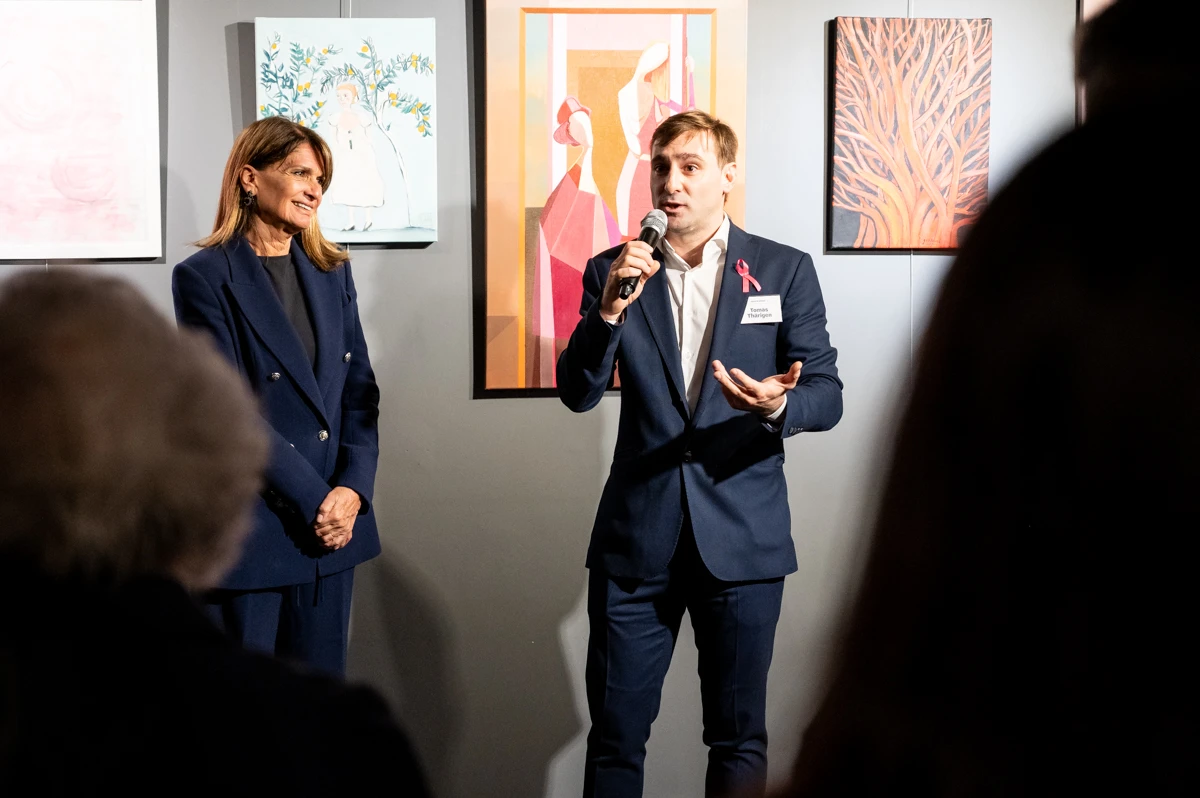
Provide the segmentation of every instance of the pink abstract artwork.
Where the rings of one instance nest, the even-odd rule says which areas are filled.
[[[161,256],[159,129],[155,0],[8,0],[0,4],[0,173],[4,174],[5,191],[0,193],[0,260],[49,259],[150,258]]]
[[[476,319],[476,389],[480,395],[537,395],[554,390],[556,362],[581,318],[584,270],[592,256],[637,237],[644,217],[653,206],[650,188],[652,138],[659,125],[673,115],[695,108],[718,115],[744,138],[746,79],[746,0],[718,0],[695,7],[683,0],[583,0],[567,3],[545,0],[486,0],[486,13],[486,171],[482,185],[487,220],[480,309],[486,314]],[[739,223],[745,207],[740,183],[726,206],[732,220]]]

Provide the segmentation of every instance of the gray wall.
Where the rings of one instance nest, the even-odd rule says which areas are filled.
[[[571,796],[579,793],[583,744],[584,554],[592,516],[610,459],[620,398],[608,397],[591,413],[575,417],[553,399],[471,401],[471,206],[467,54],[468,0],[356,0],[354,17],[437,15],[440,241],[426,249],[356,249],[353,254],[364,325],[382,391],[382,454],[375,496],[386,552],[358,572],[350,673],[381,688],[411,731],[440,796]],[[846,386],[844,419],[835,431],[791,439],[787,466],[800,571],[788,580],[771,681],[770,724],[774,777],[785,772],[816,698],[833,625],[850,591],[891,422],[912,364],[911,353],[949,258],[906,254],[824,254],[828,23],[837,15],[993,17],[994,31],[991,167],[993,193],[1033,150],[1073,122],[1074,104],[1070,51],[1076,1],[1072,0],[750,0],[746,180],[748,229],[814,253],[828,308],[830,331]],[[234,134],[247,122],[254,77],[248,25],[255,16],[339,16],[339,0],[159,0],[163,86],[166,256],[157,263],[88,265],[133,280],[165,313],[171,313],[170,269],[211,226],[221,170]],[[646,795],[658,797],[702,795],[704,762],[694,648],[685,623],[648,754]],[[0,277],[29,265],[0,265]]]

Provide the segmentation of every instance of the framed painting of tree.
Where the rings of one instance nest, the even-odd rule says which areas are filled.
[[[931,19],[839,17],[835,23],[829,236],[831,249],[954,250],[986,205],[988,193],[992,30],[991,19]]]
[[[339,243],[433,242],[437,240],[436,108],[435,87],[435,22],[433,18],[255,19],[257,102],[258,117],[279,115],[316,130],[327,141],[334,158],[333,180],[317,212],[324,235]]]

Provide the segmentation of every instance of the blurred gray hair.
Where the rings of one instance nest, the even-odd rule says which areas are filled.
[[[118,582],[143,574],[171,575],[193,588],[214,585],[237,558],[247,524],[249,506],[260,487],[268,449],[253,395],[202,334],[178,330],[127,282],[66,269],[21,274],[0,284],[0,498],[0,556],[24,559],[49,575]]]

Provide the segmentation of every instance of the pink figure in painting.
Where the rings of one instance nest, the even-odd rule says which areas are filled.
[[[559,340],[563,346],[579,321],[582,292],[582,273],[591,256],[618,244],[620,237],[616,221],[600,196],[593,176],[592,163],[594,138],[591,123],[591,110],[569,95],[562,103],[557,113],[558,126],[553,135],[554,142],[579,149],[578,156],[550,195],[541,213],[538,228],[538,247],[535,267],[531,332],[534,339],[531,385],[537,387],[553,387]]]
[[[617,94],[619,116],[629,149],[618,181],[616,193],[618,224],[622,237],[627,239],[637,236],[641,220],[653,207],[650,191],[650,151],[653,134],[661,122],[674,114],[695,108],[694,85],[694,64],[690,56],[685,57],[686,107],[670,99],[670,48],[666,43],[657,42],[650,45],[642,52],[631,80]]]

